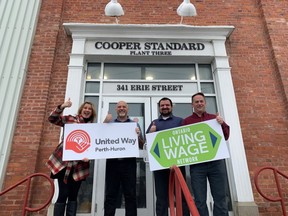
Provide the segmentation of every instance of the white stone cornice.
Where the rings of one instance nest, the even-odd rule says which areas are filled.
[[[115,38],[115,36],[119,38],[138,38],[140,39],[145,38],[149,38],[176,39],[186,39],[209,40],[222,39],[226,40],[226,38],[230,36],[234,29],[234,26],[202,26],[180,25],[155,25],[145,24],[141,25],[133,24],[127,24],[123,25],[119,24],[103,24],[81,23],[63,23],[67,35],[71,35],[73,39],[78,38],[94,39],[97,38]]]

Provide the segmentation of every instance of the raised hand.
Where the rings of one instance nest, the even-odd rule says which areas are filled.
[[[72,106],[72,102],[71,102],[70,98],[62,104],[60,108],[63,109],[67,107],[71,107]]]
[[[134,119],[133,117],[133,121],[137,123],[139,122],[139,118],[135,117]]]
[[[151,134],[151,132],[155,132],[157,130],[155,122],[153,120],[152,125],[149,131]]]
[[[218,111],[216,114],[216,119],[218,123],[222,125],[224,121],[223,120],[223,119],[220,115]]]
[[[112,115],[108,110],[108,112],[105,119],[104,118],[104,123],[108,123],[112,121],[113,119]]]

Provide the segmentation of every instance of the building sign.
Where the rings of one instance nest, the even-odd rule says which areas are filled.
[[[197,92],[197,84],[195,83],[170,83],[156,82],[152,83],[144,82],[132,82],[134,83],[125,82],[121,83],[117,82],[118,83],[110,82],[105,82],[103,85],[103,92],[104,94],[111,93],[118,93],[133,94],[137,93],[139,95],[143,94],[143,95],[160,93],[177,94],[181,93],[184,94],[191,94],[191,92]]]
[[[194,55],[211,55],[212,48],[212,44],[208,42],[193,41],[181,42],[174,42],[166,41],[168,42],[151,41],[147,42],[131,41],[87,41],[86,46],[86,54],[93,54],[123,55],[140,56],[171,56]]]
[[[159,170],[168,168],[174,165],[181,166],[209,161],[217,160],[230,157],[223,134],[221,126],[215,119],[208,121],[161,131],[153,133],[146,134],[148,156],[149,160],[150,170]]]
[[[102,123],[80,124],[66,124],[64,130],[63,156],[63,160],[81,160],[85,158],[92,159],[118,158],[133,157],[139,157],[138,137],[135,130],[138,125],[134,122],[130,123]]]

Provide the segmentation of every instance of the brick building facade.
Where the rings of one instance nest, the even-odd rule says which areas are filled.
[[[250,182],[247,186],[252,188],[252,199],[243,200],[239,198],[237,191],[241,184],[241,179],[232,174],[234,181],[230,182],[230,186],[232,201],[232,211],[234,215],[254,215],[269,216],[281,215],[281,205],[264,200],[256,190],[253,180],[256,169],[265,166],[272,166],[287,174],[288,162],[287,158],[288,118],[288,66],[286,40],[288,33],[288,2],[284,0],[224,0],[220,1],[208,0],[197,0],[191,1],[196,8],[198,16],[194,17],[185,17],[183,24],[194,28],[201,33],[201,27],[230,26],[232,30],[227,35],[225,46],[231,71],[233,93],[225,92],[225,86],[218,86],[220,82],[215,81],[216,94],[219,101],[218,106],[226,113],[225,120],[232,126],[234,120],[239,122],[240,130],[232,138],[240,137],[243,141],[244,151],[242,159],[246,160]],[[77,0],[72,1],[56,0],[42,0],[40,9],[23,88],[18,108],[16,112],[16,119],[9,151],[6,155],[7,164],[2,175],[3,180],[2,189],[9,187],[31,173],[39,172],[50,174],[44,164],[59,140],[60,130],[47,121],[48,114],[55,106],[63,102],[69,94],[67,80],[72,69],[71,63],[73,51],[72,46],[76,44],[77,36],[73,37],[73,33],[81,31],[73,30],[71,23],[80,28],[83,23],[91,24],[91,28],[87,27],[83,29],[97,32],[104,25],[103,30],[109,32],[109,25],[115,23],[115,18],[105,16],[104,9],[108,1]],[[120,17],[119,27],[112,25],[113,30],[126,29],[130,24],[136,28],[144,24],[149,27],[170,25],[172,30],[177,29],[180,19],[176,12],[177,8],[182,1],[170,0],[136,0],[119,0],[125,12],[124,16]],[[20,215],[21,203],[23,199],[23,188],[19,187],[0,198],[0,215]],[[32,193],[31,205],[37,205],[46,201],[48,188],[47,183],[37,180],[34,185]],[[277,195],[272,175],[261,179],[261,184],[266,194]],[[235,96],[239,119],[233,119],[225,109],[234,109],[233,104],[225,104],[226,100],[230,95]],[[85,58],[87,63],[97,61],[92,59],[87,54]],[[80,87],[80,99],[75,96],[77,102],[82,100],[84,96]],[[47,209],[33,214],[34,215],[46,215]],[[234,170],[237,165],[228,162],[229,169]],[[282,191],[287,203],[288,199],[287,190]],[[232,149],[234,140],[230,137],[229,148]],[[281,179],[281,183],[288,185],[285,181]],[[100,102],[103,96],[99,96]],[[6,53],[1,53],[1,57]],[[112,35],[110,39],[114,40]]]

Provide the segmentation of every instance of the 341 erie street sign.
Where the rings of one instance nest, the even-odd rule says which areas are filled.
[[[153,133],[146,134],[148,156],[151,171],[165,169],[171,167],[172,165],[181,166],[192,164],[199,163],[227,158],[229,157],[229,153],[227,147],[220,124],[215,119],[208,121],[161,131]]]

